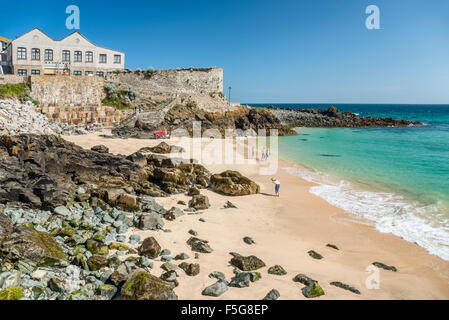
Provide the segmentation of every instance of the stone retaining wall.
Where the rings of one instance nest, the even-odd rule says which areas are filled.
[[[133,111],[129,110],[118,110],[112,107],[102,106],[65,106],[61,107],[55,106],[44,106],[37,109],[51,120],[57,122],[65,123],[73,125],[83,126],[90,122],[101,124],[105,127],[112,127],[128,116]]]
[[[16,75],[0,75],[0,84],[14,84],[27,82],[27,77],[20,76]]]
[[[151,74],[144,72],[139,73],[135,72],[125,72],[111,75],[110,80],[121,85],[126,85],[140,92],[145,92],[145,94],[170,94],[168,95],[183,94],[208,95],[216,93],[223,92],[223,69],[219,68],[205,68],[203,69],[164,70],[155,71]]]
[[[99,77],[79,76],[32,76],[31,79],[32,97],[39,102],[41,106],[85,106],[100,105],[105,96],[104,85],[104,79]]]

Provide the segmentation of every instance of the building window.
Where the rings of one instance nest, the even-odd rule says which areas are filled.
[[[104,72],[100,72],[100,71],[95,74],[99,77],[104,77]]]
[[[27,52],[26,48],[20,47],[17,50],[17,59],[22,60],[26,60],[27,58]]]
[[[88,76],[93,76],[93,72],[91,71],[85,71],[85,75]]]
[[[34,48],[32,48],[31,51],[31,59],[34,60],[40,60],[40,49]]]
[[[74,62],[82,62],[82,52],[80,51],[75,51],[74,54]]]
[[[40,75],[40,70],[32,70],[31,73],[33,75]]]
[[[63,50],[62,53],[62,62],[70,62],[70,51],[66,50]]]
[[[46,49],[45,51],[45,55],[44,57],[45,61],[53,61],[53,50],[51,49]]]
[[[121,55],[114,55],[114,64],[121,64]]]
[[[73,74],[75,76],[82,76],[82,71],[74,71]]]
[[[91,63],[93,62],[93,52],[87,51],[85,54],[85,58],[86,62]]]
[[[25,69],[18,69],[18,75],[21,76],[27,76],[27,70]]]
[[[107,55],[105,54],[100,54],[99,59],[99,63],[106,64],[107,62]]]

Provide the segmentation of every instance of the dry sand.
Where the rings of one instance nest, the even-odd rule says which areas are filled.
[[[209,197],[212,207],[199,215],[185,215],[172,222],[167,221],[165,227],[173,232],[132,230],[132,234],[139,234],[144,238],[154,236],[163,248],[171,250],[173,256],[185,252],[191,257],[188,262],[201,264],[201,273],[195,277],[189,277],[182,270],[178,270],[180,285],[174,290],[180,299],[261,299],[272,289],[278,289],[282,299],[306,299],[301,293],[302,284],[293,282],[292,278],[299,273],[306,274],[319,282],[326,294],[316,299],[449,299],[449,262],[428,253],[422,248],[392,235],[378,232],[372,226],[354,222],[350,215],[308,191],[314,185],[288,173],[281,168],[291,167],[289,163],[280,160],[277,177],[282,183],[280,198],[273,197],[274,187],[269,177],[259,175],[259,164],[249,165],[205,165],[214,174],[230,169],[239,171],[261,185],[261,194],[241,197],[226,197],[207,190],[201,192]],[[262,274],[262,279],[254,283],[248,288],[231,288],[219,298],[201,296],[202,290],[216,281],[207,277],[211,271],[223,271],[229,280],[233,274],[229,261],[231,257],[228,252],[237,252],[243,255],[255,255],[264,261],[268,267],[259,270]],[[108,146],[111,153],[128,155],[144,147],[157,145],[161,140],[113,139],[104,138],[95,133],[84,136],[70,136],[64,138],[86,148],[101,144]],[[194,254],[186,243],[190,236],[187,232],[192,229],[198,232],[198,237],[209,241],[214,251],[210,254],[200,254],[200,259],[194,259]],[[395,266],[399,272],[378,269],[379,289],[367,289],[366,280],[375,276],[375,271],[365,272],[376,261]],[[183,194],[156,200],[167,209],[176,206],[185,209],[176,203],[181,199],[187,203],[189,198]],[[331,281],[339,281],[361,290],[361,296],[331,285]],[[288,274],[284,276],[269,275],[266,270],[272,265],[282,265]],[[315,260],[308,255],[308,250],[314,250],[325,257],[321,260]],[[163,271],[158,267],[163,263],[156,260],[153,273],[159,276]],[[221,209],[229,199],[238,209]],[[249,245],[242,241],[245,236],[252,237],[257,244]],[[339,250],[326,247],[328,243],[338,245]],[[199,222],[200,217],[206,222]]]

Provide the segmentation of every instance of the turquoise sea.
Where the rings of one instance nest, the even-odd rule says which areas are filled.
[[[299,136],[279,137],[279,153],[282,158],[299,165],[287,169],[292,173],[319,184],[311,189],[312,193],[317,194],[333,204],[373,223],[379,231],[392,233],[409,241],[414,242],[444,259],[449,261],[449,105],[419,105],[333,104],[341,111],[350,111],[363,116],[385,117],[421,121],[426,125],[401,128],[369,128],[357,129],[335,128],[314,128],[298,129]],[[289,108],[328,108],[330,104],[274,104],[278,107]],[[269,105],[249,104],[253,106],[265,107]]]

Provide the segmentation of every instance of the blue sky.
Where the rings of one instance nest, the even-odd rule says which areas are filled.
[[[96,44],[123,51],[127,54],[126,66],[133,69],[153,66],[157,69],[216,66],[224,68],[225,88],[232,86],[232,101],[263,103],[289,102],[306,103],[449,103],[449,1],[445,0],[305,0],[283,1],[248,0],[206,1],[201,0],[91,1],[24,1],[2,1],[2,18],[0,22],[0,35],[13,38],[35,27],[39,27],[53,38],[60,39],[70,33],[65,27],[65,8],[72,4],[78,5],[81,12],[81,33]],[[365,8],[372,3],[380,8],[380,30],[367,30]]]

